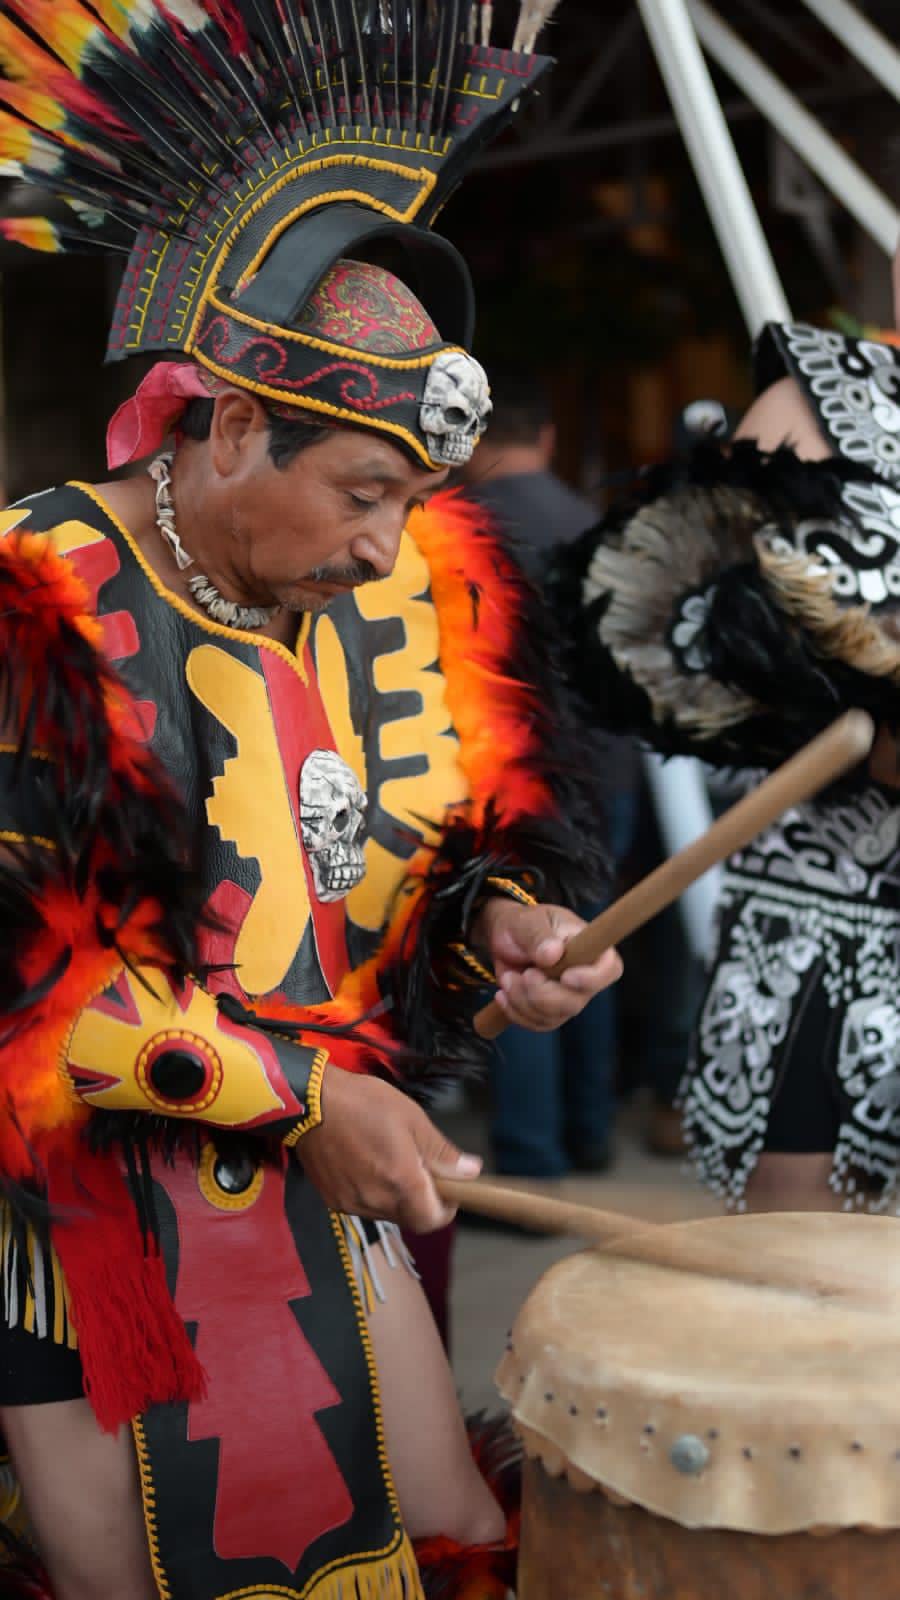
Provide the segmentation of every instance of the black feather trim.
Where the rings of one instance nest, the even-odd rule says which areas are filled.
[[[415,1095],[424,1099],[447,1082],[481,1074],[490,1060],[492,1047],[473,1033],[472,1016],[486,1000],[485,991],[462,980],[451,946],[467,939],[470,923],[482,900],[492,892],[487,882],[490,877],[510,877],[523,883],[536,898],[548,898],[548,884],[568,884],[572,845],[569,827],[550,818],[528,818],[520,826],[500,827],[491,813],[479,830],[460,814],[447,825],[427,877],[421,910],[388,979],[398,1031],[409,1043],[416,1058],[428,1063],[427,1076],[418,1069],[406,1075],[406,1087]],[[573,901],[585,894],[584,882],[575,871]]]
[[[13,537],[0,550],[0,725],[17,746],[18,760],[6,769],[11,789],[4,796],[4,809],[24,836],[30,833],[28,761],[36,744],[44,751],[41,818],[54,849],[30,842],[5,845],[0,864],[0,1008],[7,1019],[36,1005],[65,969],[69,947],[46,908],[65,902],[74,914],[90,886],[97,896],[94,923],[81,931],[105,948],[116,949],[125,924],[142,903],[157,908],[151,932],[177,972],[196,967],[196,939],[205,892],[189,865],[189,839],[182,805],[157,759],[112,722],[112,708],[128,704],[127,690],[78,625],[79,588],[65,564],[44,547],[33,558],[18,549]],[[26,961],[40,940],[46,951],[44,971],[25,979]]]
[[[607,847],[606,797],[611,787],[607,744],[594,730],[585,695],[570,671],[571,611],[565,611],[527,576],[513,537],[492,528],[490,535],[508,571],[498,571],[497,582],[511,587],[516,626],[508,660],[497,662],[497,674],[522,686],[522,717],[529,722],[533,749],[523,764],[546,788],[552,800],[547,812],[520,817],[511,825],[501,825],[496,814],[488,814],[472,853],[494,855],[507,867],[521,866],[535,874],[540,897],[572,907],[601,899],[610,892],[613,870]],[[459,844],[447,842],[452,858],[465,870]],[[477,630],[480,595],[477,586],[472,589],[473,616]]]
[[[760,533],[781,535],[793,549],[799,524],[853,524],[853,515],[841,496],[846,483],[874,481],[867,468],[833,458],[820,462],[802,461],[786,447],[765,454],[747,440],[726,448],[703,443],[684,461],[645,473],[639,496],[618,508],[563,553],[552,580],[556,605],[573,621],[566,668],[602,726],[612,732],[633,734],[664,754],[692,754],[721,767],[775,766],[811,739],[848,707],[867,709],[879,722],[900,719],[900,684],[830,652],[760,558],[754,541]],[[609,643],[608,614],[618,595],[611,589],[585,601],[585,584],[594,556],[604,547],[621,555],[635,518],[655,516],[657,530],[664,535],[669,517],[685,528],[695,509],[698,543],[718,532],[718,548],[700,578],[635,557],[628,581],[643,583],[658,601],[639,642],[669,652],[673,663],[668,704],[640,682],[640,663],[631,651],[627,668]],[[705,613],[694,645],[703,666],[692,669],[673,646],[672,632],[683,603],[693,595],[702,595]],[[733,693],[736,709],[733,720],[713,714],[705,728],[689,723],[683,712],[690,699],[700,704],[705,685]]]

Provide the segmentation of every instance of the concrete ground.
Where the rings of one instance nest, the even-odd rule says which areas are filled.
[[[556,1261],[581,1247],[576,1239],[517,1237],[485,1227],[470,1228],[462,1224],[457,1231],[452,1302],[452,1360],[465,1412],[500,1406],[491,1377],[504,1349],[507,1334],[521,1305],[544,1272]],[[609,1175],[517,1184],[533,1190],[651,1220],[676,1220],[715,1214],[721,1207],[699,1186],[680,1160],[649,1155],[641,1137],[647,1109],[639,1098],[625,1107],[616,1132],[616,1161]],[[445,1114],[439,1119],[459,1145],[487,1156],[485,1116],[469,1108]]]

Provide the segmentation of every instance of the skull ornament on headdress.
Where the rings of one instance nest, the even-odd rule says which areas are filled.
[[[485,371],[475,359],[460,351],[446,351],[437,357],[429,371],[420,416],[422,429],[432,461],[446,466],[460,466],[468,462],[486,426],[492,410],[489,384]]]
[[[300,779],[300,813],[302,840],[311,864],[317,897],[322,903],[330,903],[345,897],[363,878],[365,871],[362,843],[367,797],[350,767],[332,750],[315,750],[304,761]]]

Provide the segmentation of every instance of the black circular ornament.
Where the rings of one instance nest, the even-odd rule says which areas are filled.
[[[151,1062],[148,1071],[148,1080],[153,1089],[163,1098],[172,1102],[186,1101],[198,1096],[205,1084],[208,1070],[207,1063],[198,1055],[187,1049],[174,1049],[160,1052]]]

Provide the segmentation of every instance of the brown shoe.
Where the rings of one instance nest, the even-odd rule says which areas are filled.
[[[683,1131],[681,1112],[672,1106],[656,1101],[651,1108],[645,1139],[647,1147],[653,1154],[669,1158],[682,1156],[686,1153],[687,1147]]]

